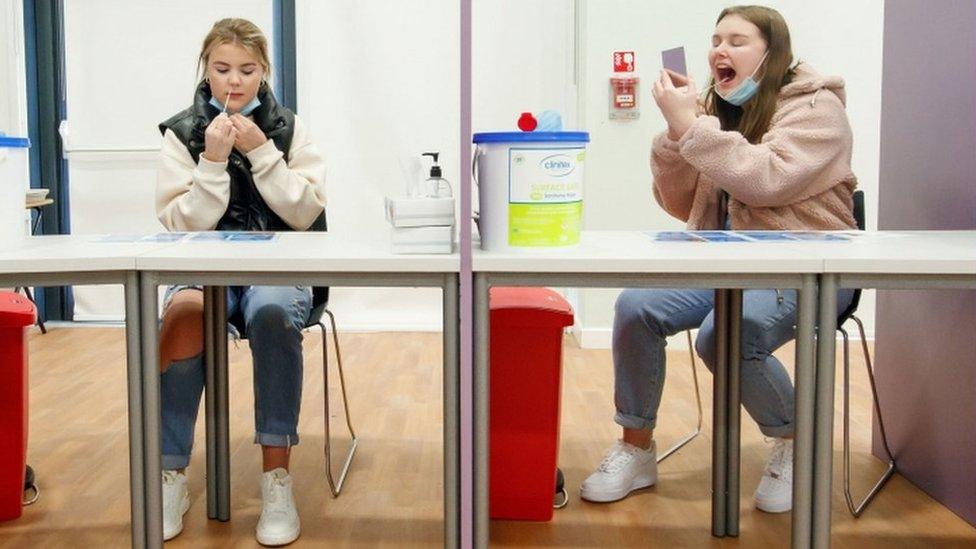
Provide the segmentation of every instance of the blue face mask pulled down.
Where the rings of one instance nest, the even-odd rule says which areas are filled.
[[[752,98],[759,91],[759,83],[754,79],[756,74],[762,66],[768,54],[768,49],[760,61],[753,73],[732,90],[725,92],[720,91],[717,85],[715,87],[715,92],[725,101],[733,105],[740,107]]]
[[[238,111],[238,113],[244,116],[248,116],[257,108],[262,104],[256,95],[252,100]],[[223,113],[224,109],[224,105],[212,96],[208,103],[213,106]]]

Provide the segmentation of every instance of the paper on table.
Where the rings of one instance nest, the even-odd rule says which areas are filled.
[[[187,241],[216,241],[239,242],[272,241],[277,239],[276,233],[270,232],[227,231],[209,231],[205,232],[192,233]]]
[[[704,239],[692,233],[679,231],[672,231],[658,232],[651,231],[644,233],[647,235],[657,241],[668,242],[703,242]]]
[[[765,241],[795,242],[804,241],[849,241],[858,234],[810,231],[667,231],[661,232],[649,231],[644,233],[656,241],[667,242],[737,242],[744,243]]]

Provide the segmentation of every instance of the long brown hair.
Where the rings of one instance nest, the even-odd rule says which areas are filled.
[[[710,88],[705,100],[705,109],[708,114],[718,116],[722,129],[739,131],[750,143],[758,143],[767,130],[776,108],[777,98],[781,88],[792,81],[794,74],[793,58],[789,30],[785,21],[778,11],[764,6],[749,5],[729,7],[723,10],[716,21],[716,25],[729,15],[736,15],[754,24],[759,30],[766,43],[768,50],[765,66],[756,76],[761,76],[757,95],[741,107],[730,104],[719,97],[714,87]],[[714,77],[710,80],[709,85],[714,85]]]

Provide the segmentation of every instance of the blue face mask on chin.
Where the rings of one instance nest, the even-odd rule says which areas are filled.
[[[238,113],[244,116],[248,116],[262,104],[256,95],[252,100],[238,111]],[[212,96],[209,101],[209,104],[215,107],[219,111],[224,112],[224,105]]]
[[[768,49],[760,61],[753,73],[731,91],[727,92],[723,92],[719,90],[718,86],[715,87],[715,92],[725,101],[735,106],[740,107],[752,98],[759,90],[759,83],[754,79],[756,74],[762,66],[768,54]]]

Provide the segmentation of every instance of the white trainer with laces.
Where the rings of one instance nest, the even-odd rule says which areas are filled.
[[[645,450],[620,440],[610,449],[597,469],[581,485],[580,494],[583,499],[594,502],[610,502],[622,499],[632,491],[655,485],[657,478],[656,445],[653,440],[650,448]]]
[[[790,511],[792,507],[793,455],[793,440],[777,438],[761,479],[754,495],[755,506],[760,510],[769,513],[782,513]]]
[[[163,517],[163,535],[164,541],[168,541],[180,534],[183,528],[183,516],[187,511],[190,505],[189,501],[186,475],[174,470],[163,470],[162,475]]]
[[[290,544],[300,536],[300,523],[292,491],[292,478],[284,468],[277,468],[262,474],[261,486],[262,498],[262,511],[256,529],[256,538],[259,543],[266,546],[278,546]]]

